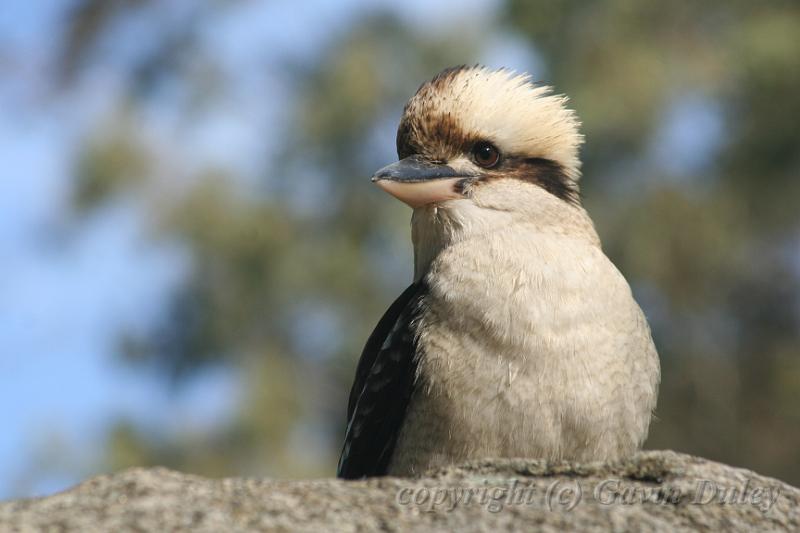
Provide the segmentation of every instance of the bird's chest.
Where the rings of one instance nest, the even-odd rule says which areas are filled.
[[[503,324],[503,334],[491,333],[477,324],[481,319],[462,317],[455,321],[450,310],[429,311],[421,325],[417,388],[412,407],[425,421],[431,432],[430,440],[436,442],[447,441],[464,458],[483,456],[537,456],[558,457],[567,454],[567,448],[580,448],[580,443],[571,440],[583,437],[568,428],[582,428],[609,415],[604,409],[605,391],[591,379],[615,364],[611,359],[593,357],[590,338],[584,338],[565,332],[555,333],[561,326],[541,323],[535,328],[525,322],[525,311],[507,308],[508,324]]]
[[[485,243],[479,254],[472,248],[446,250],[433,264],[428,280],[431,292],[418,326],[418,358],[417,389],[408,414],[417,442],[431,442],[431,453],[449,456],[439,458],[443,463],[480,456],[516,456],[571,457],[573,450],[584,449],[594,427],[603,427],[603,419],[614,415],[606,408],[608,388],[595,378],[623,368],[614,348],[618,336],[608,326],[618,320],[607,312],[617,296],[603,286],[605,275],[596,251],[586,247],[564,253],[564,242],[543,242],[510,252],[508,243]],[[439,463],[435,456],[428,463]]]

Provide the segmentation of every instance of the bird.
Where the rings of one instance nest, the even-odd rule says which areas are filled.
[[[593,222],[581,203],[579,150],[584,140],[576,113],[567,106],[568,98],[525,74],[506,69],[464,65],[448,68],[421,85],[403,109],[396,137],[398,160],[372,175],[375,185],[412,207],[411,228],[414,258],[414,280],[381,317],[363,349],[348,400],[345,436],[337,471],[339,478],[352,479],[379,476],[419,476],[432,469],[484,458],[530,458],[577,461],[609,461],[633,455],[645,443],[658,395],[660,364],[650,327],[626,280],[604,252]]]

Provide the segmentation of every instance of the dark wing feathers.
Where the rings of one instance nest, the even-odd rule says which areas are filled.
[[[402,424],[413,389],[416,367],[415,354],[416,350],[415,321],[420,311],[421,301],[427,289],[424,282],[417,282],[406,289],[385,313],[366,343],[358,365],[348,404],[348,424],[337,475],[342,478],[351,479],[385,474]]]
[[[348,420],[352,417],[355,406],[364,384],[365,380],[373,365],[385,341],[397,322],[400,315],[419,290],[419,282],[409,286],[390,306],[381,318],[366,342],[358,364],[354,381],[349,397],[347,414]]]

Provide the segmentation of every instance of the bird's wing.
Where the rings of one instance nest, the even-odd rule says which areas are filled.
[[[419,314],[422,299],[428,290],[424,282],[417,282],[408,287],[385,313],[366,343],[359,362],[348,405],[348,422],[344,445],[339,462],[337,475],[342,478],[351,479],[385,474],[406,412],[413,388],[416,369],[416,340],[414,331],[415,320]]]

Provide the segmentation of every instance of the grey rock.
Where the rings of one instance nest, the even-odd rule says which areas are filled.
[[[0,503],[0,531],[77,531],[81,532],[170,531],[493,531],[537,530],[558,532],[575,530],[624,531],[800,531],[800,490],[785,483],[738,468],[671,451],[647,451],[621,462],[580,464],[522,459],[486,460],[432,471],[422,478],[377,478],[361,481],[336,480],[286,481],[238,478],[213,480],[159,468],[138,468],[92,478],[67,491],[47,497]]]

